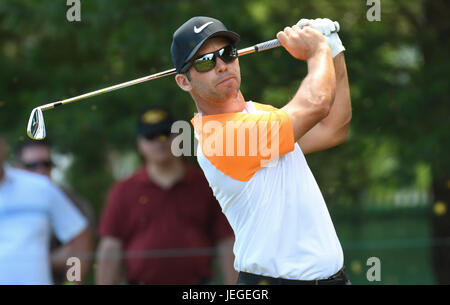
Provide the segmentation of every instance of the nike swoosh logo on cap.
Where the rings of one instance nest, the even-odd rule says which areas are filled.
[[[195,25],[194,28],[194,32],[198,34],[199,33],[205,28],[209,25],[213,23],[212,21],[210,22],[209,22],[205,24],[198,28]]]

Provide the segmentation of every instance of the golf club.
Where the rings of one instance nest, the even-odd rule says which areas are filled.
[[[43,140],[46,136],[46,132],[43,111],[49,110],[62,105],[77,101],[123,88],[144,82],[163,77],[176,74],[176,68],[171,69],[147,76],[98,90],[91,92],[67,99],[43,105],[37,107],[32,110],[27,127],[27,134],[31,139],[38,140]],[[250,47],[238,50],[238,56],[241,56],[253,53],[261,52],[267,50],[278,47],[281,45],[278,39],[275,39],[260,43]],[[338,32],[340,28],[339,23],[335,21],[336,32]]]

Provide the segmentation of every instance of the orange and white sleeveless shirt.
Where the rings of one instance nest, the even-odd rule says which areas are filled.
[[[197,158],[213,192],[235,233],[234,253],[235,257],[234,267],[238,271],[285,279],[312,280],[327,277],[337,272],[343,265],[343,252],[321,192],[300,148],[294,139],[292,123],[287,112],[268,105],[251,102],[246,102],[246,109],[242,112],[203,116],[198,113],[192,120],[198,142]]]

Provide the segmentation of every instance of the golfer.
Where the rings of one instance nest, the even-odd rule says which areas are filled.
[[[321,192],[306,162],[304,154],[326,149],[342,143],[346,138],[351,116],[350,96],[342,44],[335,31],[335,25],[328,19],[302,20],[297,24],[276,34],[283,47],[296,59],[307,62],[308,72],[294,97],[280,109],[253,101],[247,101],[240,90],[241,79],[239,62],[235,45],[240,39],[239,35],[229,30],[218,20],[207,17],[193,17],[175,31],[171,48],[172,59],[177,70],[176,81],[181,89],[190,93],[199,112],[192,120],[199,145],[197,152],[198,161],[222,209],[234,231],[236,239],[233,251],[235,255],[234,267],[239,273],[238,284],[350,284],[344,269],[343,252]]]

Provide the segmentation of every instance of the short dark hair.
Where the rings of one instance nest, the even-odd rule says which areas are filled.
[[[41,140],[35,140],[28,138],[26,138],[26,139],[20,142],[16,148],[16,157],[19,161],[20,159],[22,154],[25,149],[29,147],[38,146],[45,147],[51,150],[52,146],[51,142],[47,139]]]

